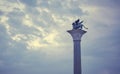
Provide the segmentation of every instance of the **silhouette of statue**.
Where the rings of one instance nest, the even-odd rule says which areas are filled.
[[[76,21],[72,23],[73,29],[82,29],[84,27],[85,29],[89,29],[87,28],[82,24],[84,22],[79,20],[81,19],[77,19]]]

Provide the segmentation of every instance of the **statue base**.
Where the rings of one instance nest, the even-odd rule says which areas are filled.
[[[82,35],[86,33],[87,31],[79,29],[71,29],[73,30],[69,30],[66,32],[70,33],[74,41],[75,40],[81,40]]]

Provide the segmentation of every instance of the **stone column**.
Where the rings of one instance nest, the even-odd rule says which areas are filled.
[[[86,31],[79,29],[72,29],[74,30],[69,30],[66,32],[70,33],[73,39],[74,47],[74,74],[82,74],[81,63],[81,47],[80,42],[81,44],[81,39],[82,35],[86,33]]]

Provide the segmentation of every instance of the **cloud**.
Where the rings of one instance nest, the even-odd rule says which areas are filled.
[[[36,6],[37,0],[30,0],[32,1],[26,0],[17,0],[20,1],[26,5],[31,6]]]
[[[72,56],[73,56],[72,39],[68,33],[67,34],[66,30],[72,29],[71,23],[80,17],[84,22],[83,24],[89,28],[87,33],[86,33],[82,39],[81,43],[82,47],[82,56],[83,74],[94,74],[92,73],[101,74],[119,74],[119,49],[120,40],[119,39],[119,30],[120,32],[119,25],[119,9],[118,11],[119,2],[118,0],[114,1],[110,0],[99,1],[99,2],[95,0],[90,1],[86,0],[78,1],[80,0],[67,0],[63,1],[59,0],[49,0],[51,1],[43,0],[30,0],[32,1],[26,0],[12,0],[11,2],[7,0],[3,0],[5,1],[0,1],[0,42],[3,44],[0,44],[0,73],[2,74],[6,74],[10,73],[14,74],[18,73],[27,74],[34,74],[32,73],[39,74],[49,74],[47,73],[56,74],[72,74],[73,68]]]

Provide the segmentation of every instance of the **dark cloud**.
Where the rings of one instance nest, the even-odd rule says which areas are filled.
[[[0,43],[1,41],[0,48],[0,52],[2,53],[8,49],[9,45],[10,36],[8,35],[4,26],[2,25],[4,24],[0,24]]]
[[[1,10],[0,12],[0,16],[4,14]]]
[[[81,53],[85,56],[89,56],[88,58],[84,57],[85,58],[88,60],[83,59],[83,70],[84,74],[94,74],[92,73],[101,74],[107,74],[105,73],[111,74],[115,74],[113,73],[119,74],[120,72],[118,69],[120,68],[119,61],[120,61],[119,56],[120,56],[120,52],[119,48],[120,48],[119,44],[120,44],[119,36],[118,31],[119,33],[118,28],[117,30],[113,30],[113,32],[106,36],[105,34],[105,36],[98,39],[91,43],[92,42],[86,44],[88,45],[85,46],[89,46],[87,48],[87,50],[85,50],[86,48],[84,47],[82,51],[84,53]],[[103,32],[102,34],[104,34]],[[89,62],[86,62],[87,61]]]
[[[70,15],[74,15],[74,16],[81,16],[81,15],[85,15],[86,13],[85,13],[79,8],[79,4],[77,4],[75,5],[75,3],[74,2],[70,2],[66,0],[66,1],[62,2],[59,0],[56,1],[56,0],[51,1],[49,4],[47,1],[41,1],[39,5],[40,7],[46,8],[51,11],[51,12],[56,14],[68,15],[69,17]],[[74,5],[75,5],[75,6]]]
[[[105,7],[118,8],[119,6],[120,1],[118,0],[99,0],[101,1],[95,0],[91,0],[89,3],[88,0],[82,2],[86,4],[89,6],[94,6]]]
[[[19,1],[31,7],[32,5],[32,7],[36,6],[37,2],[37,0],[21,0]]]

